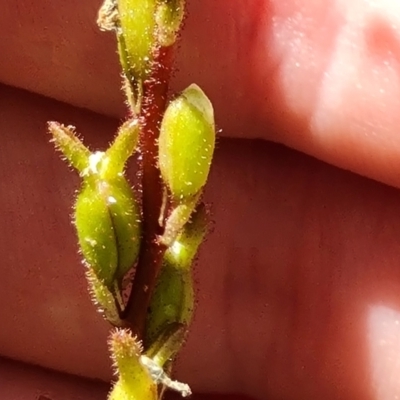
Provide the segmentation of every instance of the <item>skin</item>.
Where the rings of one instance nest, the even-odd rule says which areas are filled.
[[[195,272],[198,303],[190,337],[178,361],[176,375],[196,392],[238,393],[262,399],[352,399],[383,400],[400,397],[400,262],[400,137],[397,130],[400,124],[400,8],[395,1],[248,0],[244,11],[241,0],[206,0],[189,2],[189,14],[177,56],[177,70],[172,85],[178,91],[194,81],[207,92],[214,104],[218,125],[222,130],[206,197],[212,205],[213,230],[202,249]],[[98,33],[93,23],[99,2],[75,0],[61,3],[5,0],[0,18],[0,80],[11,87],[0,87],[1,177],[0,205],[3,211],[0,244],[2,278],[0,282],[0,355],[91,378],[111,379],[106,344],[108,326],[94,311],[86,291],[73,231],[68,218],[78,179],[56,156],[45,132],[45,122],[51,119],[75,125],[92,147],[106,146],[124,112],[112,34]],[[75,397],[80,383],[3,362],[0,368],[7,372],[6,399],[17,396],[13,378],[25,383],[19,398],[30,399],[39,391],[50,392],[55,400]],[[105,398],[100,392],[90,391],[92,398]]]

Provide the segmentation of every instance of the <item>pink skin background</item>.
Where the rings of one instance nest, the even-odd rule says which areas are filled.
[[[400,6],[397,0],[191,0],[177,58],[172,88],[179,91],[194,81],[203,87],[213,101],[220,135],[206,198],[212,205],[213,230],[202,249],[194,272],[198,298],[191,335],[178,361],[176,377],[189,383],[196,393],[236,393],[262,399],[298,399],[385,400],[400,397],[400,80]],[[69,215],[79,180],[55,154],[46,131],[46,120],[56,120],[76,126],[93,149],[106,147],[125,112],[119,81],[119,69],[112,35],[98,32],[94,22],[100,1],[3,0],[0,15],[0,127],[0,205],[2,212],[0,238],[0,352],[5,358],[0,363],[0,398],[29,400],[42,393],[55,400],[104,399],[107,386],[5,360],[13,359],[80,376],[108,381],[111,375],[106,343],[109,326],[96,314],[88,296]]]

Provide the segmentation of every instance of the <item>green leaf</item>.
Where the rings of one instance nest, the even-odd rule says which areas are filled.
[[[83,255],[88,264],[92,267],[97,276],[112,291],[114,278],[121,280],[125,274],[133,265],[138,255],[140,242],[140,227],[139,214],[133,192],[125,178],[121,176],[111,180],[101,180],[95,175],[85,177],[83,188],[77,198],[75,209],[75,223],[80,247]]]

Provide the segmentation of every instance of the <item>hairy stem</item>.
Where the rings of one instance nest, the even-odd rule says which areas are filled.
[[[162,203],[163,188],[158,165],[158,147],[157,143],[160,125],[167,101],[168,85],[171,67],[171,53],[170,48],[159,48],[157,52],[151,76],[143,84],[143,99],[140,117],[141,129],[139,149],[141,156],[140,166],[142,189],[143,235],[140,255],[129,299],[125,310],[124,317],[132,327],[137,335],[142,339],[147,311],[151,297],[161,265],[163,255],[166,249],[158,240],[158,236],[163,233],[158,221]]]

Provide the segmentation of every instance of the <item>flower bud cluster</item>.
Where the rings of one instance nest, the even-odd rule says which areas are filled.
[[[159,212],[160,233],[156,228],[148,240],[148,226],[155,226],[147,221],[146,195],[137,202],[136,193],[126,178],[125,167],[128,160],[137,149],[139,136],[142,143],[146,141],[146,112],[141,109],[141,96],[148,95],[146,84],[156,75],[151,75],[159,49],[172,46],[176,40],[184,15],[185,0],[105,0],[97,20],[102,30],[115,30],[118,41],[118,50],[123,71],[124,87],[133,117],[120,127],[114,140],[106,151],[91,152],[77,136],[73,127],[50,122],[49,127],[54,143],[69,163],[80,174],[81,184],[76,197],[73,219],[76,230],[80,251],[88,268],[86,274],[93,299],[109,322],[116,326],[136,328],[127,316],[129,301],[124,298],[124,280],[136,265],[149,268],[152,280],[148,285],[134,276],[133,283],[139,283],[143,292],[149,291],[143,309],[144,332],[139,333],[145,347],[126,329],[115,330],[110,339],[110,348],[118,375],[118,379],[109,396],[110,400],[144,399],[157,400],[166,386],[186,396],[192,393],[187,385],[173,380],[167,374],[172,361],[182,346],[192,318],[194,303],[192,264],[207,231],[207,213],[201,197],[209,175],[215,144],[214,110],[206,94],[195,83],[189,86],[158,112],[154,129],[159,129],[158,143],[152,142],[151,168],[159,174],[155,190],[165,194],[162,210],[152,210],[156,221]],[[159,257],[152,265],[144,255],[152,254],[149,248]]]

